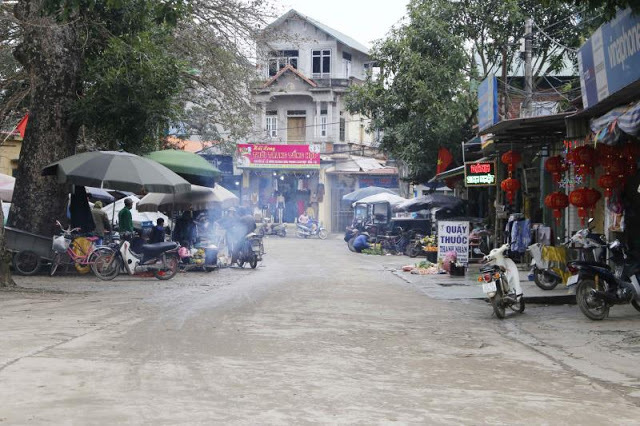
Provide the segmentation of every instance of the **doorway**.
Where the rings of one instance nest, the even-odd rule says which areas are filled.
[[[287,143],[298,142],[305,142],[306,136],[306,117],[288,117],[287,122]]]

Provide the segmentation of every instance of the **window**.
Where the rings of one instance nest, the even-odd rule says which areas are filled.
[[[267,111],[266,116],[266,124],[267,136],[270,137],[277,137],[277,111]]]
[[[351,67],[352,55],[348,53],[344,52],[343,51],[342,57],[343,55],[343,68],[344,78],[349,78],[351,75]]]
[[[318,77],[329,76],[331,71],[331,50],[312,50],[312,69],[313,77],[317,78]]]
[[[327,136],[327,132],[328,116],[326,115],[326,111],[327,110],[323,111],[320,117],[320,136],[325,137]]]
[[[287,116],[306,116],[306,110],[288,110],[287,112]]]
[[[346,138],[346,121],[344,117],[340,117],[339,122],[339,140],[342,142],[344,142]]]
[[[287,65],[291,65],[292,67],[297,69],[299,50],[282,50],[280,51],[275,51],[271,52],[268,61],[268,70],[269,76],[274,76],[279,71]]]

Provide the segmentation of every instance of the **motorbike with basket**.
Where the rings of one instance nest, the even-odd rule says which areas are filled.
[[[534,281],[538,287],[544,290],[551,290],[561,283],[566,283],[572,274],[567,265],[567,256],[566,251],[568,247],[580,247],[580,260],[584,262],[600,263],[605,260],[607,244],[602,234],[593,233],[592,228],[588,227],[576,232],[573,236],[560,246],[557,247],[545,246],[539,243],[533,244],[527,248],[532,257],[531,265],[534,277]],[[587,253],[591,253],[590,257]],[[588,222],[591,223],[592,219]]]
[[[168,280],[174,277],[178,271],[180,262],[178,254],[179,243],[173,242],[164,242],[149,244],[143,244],[134,251],[131,244],[132,234],[126,233],[121,235],[120,244],[111,252],[103,252],[97,257],[92,265],[92,269],[97,277],[103,280],[112,280],[123,270],[130,275],[147,272],[152,272],[155,277],[160,280]]]
[[[519,272],[514,261],[506,255],[510,244],[504,244],[503,246],[494,249],[484,256],[483,261],[485,265],[481,267],[478,281],[482,283],[483,290],[490,302],[497,318],[504,319],[507,307],[515,312],[522,313],[525,309],[525,303],[520,284]],[[482,254],[480,250],[476,248],[476,254]]]
[[[568,287],[576,286],[576,301],[583,314],[591,320],[602,320],[607,317],[610,309],[613,305],[630,304],[640,312],[640,261],[636,255],[632,255],[620,241],[616,240],[609,245],[613,267],[603,263],[576,261],[569,262],[569,268],[576,273],[575,278],[568,283]]]

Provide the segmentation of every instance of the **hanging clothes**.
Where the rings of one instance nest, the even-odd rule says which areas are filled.
[[[517,220],[512,223],[511,234],[511,245],[510,247],[511,251],[519,253],[524,253],[531,244],[531,223],[529,219],[520,219],[522,220]]]
[[[95,225],[89,204],[86,190],[84,186],[75,186],[75,190],[71,196],[69,208],[71,228],[81,228],[82,232],[86,233],[91,232],[95,229]]]

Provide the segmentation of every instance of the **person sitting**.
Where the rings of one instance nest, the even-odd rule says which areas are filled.
[[[164,225],[164,218],[158,218],[157,221],[156,226],[153,227],[150,234],[149,242],[150,244],[157,243],[165,242],[166,231]]]
[[[173,235],[173,240],[178,242],[182,246],[189,248],[197,241],[197,228],[193,220],[191,211],[184,211],[182,215],[176,222],[176,223]]]
[[[310,217],[305,213],[307,212],[303,212],[298,218],[298,224],[304,227],[310,228],[311,230],[312,225],[312,221]]]
[[[369,249],[370,245],[368,241],[369,237],[369,236],[366,232],[357,236],[354,241],[353,245],[356,252],[361,253],[363,249]]]

